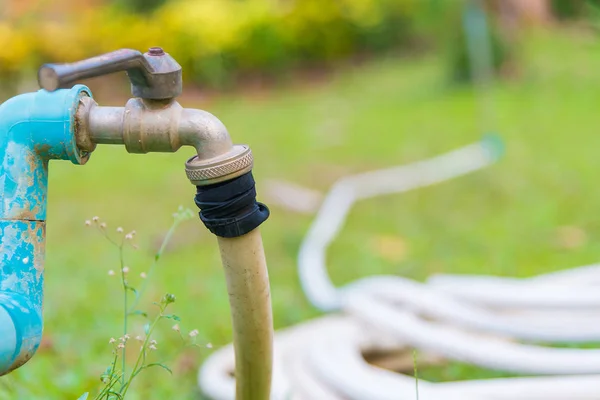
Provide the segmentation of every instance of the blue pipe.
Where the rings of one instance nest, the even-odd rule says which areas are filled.
[[[75,139],[75,119],[80,97],[92,95],[88,88],[81,84],[72,88],[49,92],[42,90],[13,97],[0,106],[0,375],[6,374],[22,365],[32,357],[39,345],[43,331],[42,312],[44,260],[45,252],[45,231],[48,173],[48,161],[54,159],[69,160],[76,164],[85,164],[89,155],[78,150]]]

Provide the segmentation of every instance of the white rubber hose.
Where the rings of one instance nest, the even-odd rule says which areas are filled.
[[[381,299],[397,308],[425,317],[431,318],[450,325],[458,325],[477,332],[490,332],[518,339],[559,343],[588,342],[600,339],[600,324],[596,323],[600,318],[600,312],[588,312],[575,318],[568,318],[569,325],[565,325],[565,319],[548,318],[545,314],[528,313],[526,322],[520,314],[498,312],[469,303],[463,301],[429,286],[403,278],[391,276],[382,276],[373,278],[365,278],[349,286],[346,290],[351,289],[345,296],[351,297],[355,292],[368,294]]]
[[[325,256],[326,249],[340,231],[351,207],[357,200],[394,193],[399,193],[434,184],[478,170],[491,164],[499,156],[498,143],[494,137],[461,148],[439,156],[405,166],[400,166],[361,174],[343,178],[335,183],[323,203],[301,246],[298,259],[300,280],[305,293],[312,304],[324,311],[341,309],[339,292],[332,283],[327,272]]]
[[[600,326],[596,322],[600,316],[600,266],[589,266],[527,279],[515,279],[473,276],[437,275],[423,283],[392,276],[368,277],[338,289],[332,284],[326,269],[326,250],[339,232],[353,203],[357,200],[395,192],[403,192],[456,177],[489,165],[495,158],[488,141],[471,145],[419,163],[344,178],[336,183],[326,198],[301,247],[299,258],[299,272],[303,287],[310,301],[321,310],[343,313],[314,320],[280,332],[275,336],[274,382],[271,399],[345,399],[368,400],[409,399],[442,400],[600,400],[600,375],[600,354],[600,350],[555,348],[520,343],[515,340],[535,342],[586,342],[600,340]],[[363,352],[381,348],[390,349],[411,348],[483,367],[519,373],[553,376],[479,380],[445,383],[418,382],[418,397],[415,378],[371,365],[365,359]],[[233,354],[231,347],[219,351],[204,364],[199,375],[199,383],[208,396],[215,399],[233,399],[235,382],[231,375]],[[411,371],[409,353],[404,371]]]
[[[278,332],[275,339],[274,387],[271,398],[279,400],[291,399],[296,400],[339,400],[352,399],[361,400],[416,399],[415,377],[380,369],[367,363],[362,356],[362,350],[381,346],[381,342],[387,342],[392,349],[392,341],[384,331],[378,330],[355,317],[333,315],[321,318]],[[432,383],[419,380],[419,400],[600,400],[600,375],[579,376],[563,376],[495,379],[445,383]],[[227,346],[212,355],[199,372],[199,381],[204,392],[212,399],[225,400],[234,399],[235,381],[231,375],[233,368],[233,347]],[[401,343],[396,340],[396,346],[401,348]]]

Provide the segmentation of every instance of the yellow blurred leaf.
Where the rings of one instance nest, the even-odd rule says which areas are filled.
[[[383,235],[374,237],[371,241],[371,249],[380,256],[380,257],[389,262],[397,263],[405,260],[408,252],[408,244],[402,237],[396,236]]]
[[[574,226],[564,226],[558,228],[555,233],[555,240],[556,244],[559,248],[571,250],[580,248],[584,246],[587,242],[587,234],[582,228]]]

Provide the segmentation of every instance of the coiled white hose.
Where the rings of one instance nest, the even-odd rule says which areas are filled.
[[[414,377],[374,366],[364,361],[363,352],[415,348],[423,352],[488,368],[528,375],[545,375],[549,376],[480,380],[444,383],[419,382],[418,398],[425,400],[600,400],[600,350],[543,347],[534,342],[564,343],[600,341],[600,266],[589,266],[527,279],[512,279],[476,276],[437,275],[422,283],[395,276],[367,277],[339,289],[333,285],[327,273],[325,251],[341,229],[354,201],[385,194],[403,192],[450,179],[485,167],[497,158],[494,142],[485,140],[437,157],[410,165],[346,177],[336,183],[327,196],[301,247],[299,258],[299,272],[303,288],[310,301],[323,311],[340,312],[278,332],[275,339],[274,382],[271,399],[353,399],[360,400],[417,399],[417,391]],[[216,400],[234,400],[235,382],[231,375],[233,368],[233,349],[229,346],[218,351],[204,364],[199,375],[200,386],[209,397]],[[412,371],[412,356],[407,352],[403,370]]]

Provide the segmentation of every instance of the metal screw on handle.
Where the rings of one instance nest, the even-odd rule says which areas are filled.
[[[41,87],[49,91],[54,91],[60,87],[72,84],[81,79],[96,77],[122,71],[126,71],[130,81],[132,94],[136,97],[155,100],[170,99],[178,96],[182,90],[182,81],[181,66],[167,53],[162,48],[154,47],[144,54],[136,50],[124,49],[72,63],[60,64],[45,64],[38,70],[38,82]]]

